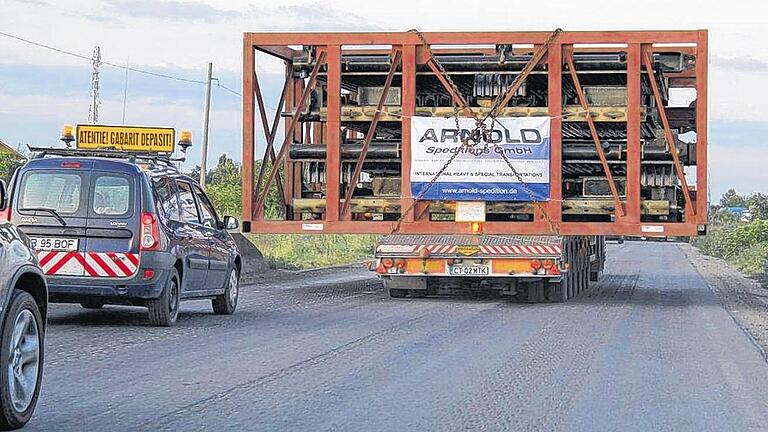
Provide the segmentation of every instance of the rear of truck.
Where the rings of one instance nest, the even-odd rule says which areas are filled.
[[[597,280],[602,272],[605,260],[604,236],[532,236],[510,235],[394,235],[384,236],[375,247],[375,271],[383,280],[392,297],[418,297],[445,292],[492,291],[529,302],[550,301],[565,301],[588,288],[590,280]]]

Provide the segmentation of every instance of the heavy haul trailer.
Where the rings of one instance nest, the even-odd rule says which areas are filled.
[[[601,235],[690,236],[705,233],[707,217],[707,32],[701,30],[645,32],[299,33],[248,33],[244,34],[243,230],[270,233],[385,233],[377,250],[378,268],[392,260],[387,276],[400,278],[395,261],[410,259],[385,250],[406,235],[415,236],[403,245],[429,250],[420,236],[442,234],[442,243],[470,249],[500,241],[508,248],[524,246],[528,236],[579,236],[554,242],[602,245]],[[274,56],[285,62],[285,79],[275,116],[270,124],[255,67],[256,53]],[[567,259],[584,261],[589,255],[602,266],[603,255],[580,250],[582,255],[486,257],[482,255],[441,257],[447,266],[460,260],[486,260],[490,280],[494,267],[504,259],[554,260],[560,273],[578,273]],[[257,120],[267,144],[258,174],[254,169]],[[278,218],[264,218],[267,193],[275,188],[280,202]],[[541,279],[540,269],[517,269],[508,276]],[[280,119],[286,119],[280,147],[276,144]]]
[[[550,301],[564,301],[587,289],[590,281],[597,281],[603,272],[605,260],[605,237],[598,236],[435,235],[390,235],[384,237],[376,246],[376,272],[382,277],[391,297],[419,297],[443,291],[492,290],[529,302]]]

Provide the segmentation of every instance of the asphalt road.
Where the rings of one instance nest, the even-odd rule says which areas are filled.
[[[87,311],[71,305],[56,305],[51,312],[43,393],[29,430],[249,430],[503,430],[528,431],[768,430],[768,362],[723,307],[675,244],[631,243],[610,246],[606,277],[592,289],[568,304],[519,304],[500,299],[446,298],[390,300],[365,270],[335,270],[264,282],[243,288],[238,312],[232,317],[213,316],[208,302],[187,303],[176,328],[149,328],[142,309],[110,307],[102,311]]]

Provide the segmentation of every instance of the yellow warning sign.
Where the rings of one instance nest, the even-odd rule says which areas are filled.
[[[77,125],[76,140],[77,148],[84,149],[107,149],[148,152],[161,152],[172,153],[175,145],[175,130],[171,128],[126,126],[92,125]]]

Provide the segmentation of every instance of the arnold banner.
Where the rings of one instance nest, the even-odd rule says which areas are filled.
[[[479,133],[474,118],[459,118],[460,131],[456,127],[456,119],[450,118],[412,117],[411,122],[411,191],[414,197],[419,196],[431,200],[478,201],[545,201],[549,199],[550,119],[546,117],[498,118],[493,122],[488,118],[484,134]],[[430,187],[430,183],[453,155],[459,152],[457,156]],[[509,160],[514,170],[509,167],[502,154]],[[469,145],[463,146],[465,139]]]

